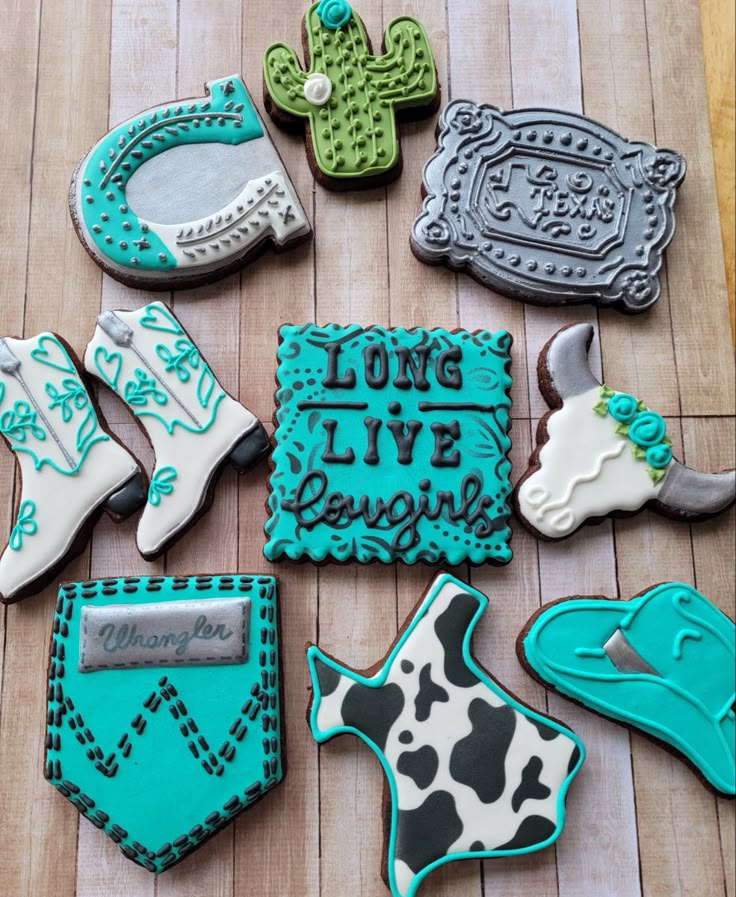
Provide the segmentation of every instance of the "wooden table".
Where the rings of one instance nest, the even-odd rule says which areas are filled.
[[[173,296],[175,309],[229,387],[267,422],[272,416],[277,323],[310,321],[507,328],[514,334],[514,474],[522,471],[543,405],[533,374],[539,347],[563,323],[586,319],[600,325],[593,358],[608,382],[642,397],[667,417],[678,455],[703,470],[734,466],[734,377],[696,0],[463,0],[366,3],[360,9],[375,43],[388,20],[406,11],[419,13],[430,33],[446,98],[466,96],[504,106],[548,105],[583,111],[628,135],[679,149],[689,162],[677,207],[677,233],[666,258],[663,295],[654,310],[636,319],[584,307],[570,311],[533,309],[493,295],[461,275],[420,265],[409,252],[408,232],[419,205],[420,168],[435,146],[432,121],[404,127],[405,174],[389,188],[338,196],[312,184],[301,139],[272,131],[315,225],[315,241],[282,257],[266,256],[244,272],[210,288]],[[162,561],[148,565],[136,555],[133,525],[99,524],[89,550],[66,570],[66,578],[161,572],[259,571],[279,575],[283,633],[289,773],[282,787],[189,859],[157,880],[128,861],[44,781],[42,773],[46,657],[55,589],[3,611],[0,749],[0,893],[15,897],[374,897],[381,894],[381,771],[372,754],[348,737],[317,750],[304,723],[308,682],[302,648],[310,638],[358,668],[376,662],[432,575],[430,569],[270,566],[261,555],[266,475],[263,467],[240,481],[226,473],[209,516]],[[589,757],[571,792],[567,826],[555,848],[524,858],[449,865],[421,888],[425,897],[668,897],[734,897],[734,803],[715,798],[684,764],[640,738],[545,692],[524,673],[515,658],[514,637],[539,602],[575,592],[629,596],[652,583],[675,578],[691,582],[734,617],[734,512],[693,528],[648,514],[587,529],[562,545],[541,544],[515,526],[513,562],[505,569],[459,570],[492,599],[474,646],[479,659],[524,700],[567,721],[585,741]],[[66,210],[67,184],[76,161],[106,127],[160,100],[200,94],[204,80],[241,70],[259,99],[261,53],[271,40],[299,41],[301,4],[280,0],[198,2],[194,0],[79,2],[72,0],[2,0],[1,69],[6,98],[0,157],[2,231],[0,333],[22,335],[56,329],[81,353],[101,307],[137,307],[149,297],[104,278],[77,241]],[[102,405],[116,432],[150,464],[150,454],[126,409],[105,397]],[[0,467],[2,535],[9,533],[16,482],[9,454]]]

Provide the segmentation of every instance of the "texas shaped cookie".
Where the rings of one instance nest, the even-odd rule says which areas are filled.
[[[373,750],[383,765],[387,863],[383,869],[393,897],[414,897],[424,877],[437,867],[453,860],[522,854],[542,849],[558,839],[564,823],[566,794],[571,781],[583,762],[584,747],[575,734],[558,722],[527,707],[503,689],[473,658],[469,649],[470,637],[489,600],[484,595],[448,574],[439,575],[410,616],[387,657],[367,672],[354,672],[311,645],[307,655],[314,692],[308,718],[314,739],[322,743],[343,732],[357,735]]]

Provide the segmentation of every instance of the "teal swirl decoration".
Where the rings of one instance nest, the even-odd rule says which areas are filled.
[[[133,174],[150,159],[174,147],[190,144],[218,143],[237,145],[263,136],[263,129],[240,78],[223,78],[208,84],[209,96],[201,101],[177,103],[144,113],[139,118],[126,121],[111,130],[98,142],[84,161],[79,174],[79,204],[89,236],[102,256],[125,268],[165,271],[177,267],[176,261],[160,238],[126,203],[126,186]],[[172,192],[177,184],[171,183]]]
[[[134,411],[135,416],[140,418],[147,417],[151,417],[159,421],[166,430],[168,434],[172,435],[177,426],[189,432],[196,433],[202,433],[207,431],[215,421],[219,405],[226,393],[221,390],[217,397],[212,404],[210,417],[207,422],[198,427],[183,419],[177,418],[168,421],[155,411],[147,410]]]
[[[174,351],[164,344],[158,344],[155,351],[157,355],[165,364],[165,372],[173,372],[181,383],[189,382],[191,374],[189,368],[198,369],[200,362],[199,350],[187,339],[183,337],[176,340],[174,344]]]
[[[15,551],[21,551],[23,544],[23,536],[34,536],[39,528],[34,518],[36,511],[36,504],[31,500],[26,500],[21,504],[17,521],[11,532],[9,540],[9,548]]]
[[[84,417],[77,431],[75,443],[76,450],[80,452],[84,450],[86,446],[97,430],[98,423],[95,412],[90,403],[87,391],[79,381],[71,378],[65,378],[61,383],[61,390],[51,383],[45,383],[45,390],[51,401],[48,406],[48,410],[60,409],[62,420],[66,423],[71,421],[75,412],[86,412]]]
[[[616,421],[615,432],[628,438],[632,443],[631,450],[634,458],[645,462],[647,473],[655,486],[664,478],[668,466],[673,458],[671,447],[672,443],[666,433],[666,425],[662,416],[648,409],[643,402],[626,393],[618,393],[603,384],[600,389],[600,400],[593,405],[593,411],[604,417],[609,415]]]
[[[31,409],[30,403],[18,399],[14,404],[12,410],[5,411],[0,417],[0,433],[16,443],[25,443],[28,435],[40,441],[45,441],[47,432],[38,424],[36,411]]]
[[[158,506],[161,502],[162,496],[167,496],[172,494],[174,490],[174,483],[179,475],[173,466],[166,466],[153,473],[150,483],[148,494],[148,503],[153,506]]]
[[[162,406],[166,405],[168,401],[166,394],[156,388],[156,381],[140,368],[135,368],[134,373],[135,379],[125,383],[123,394],[126,402],[130,405],[136,407],[144,407],[148,405],[149,398],[153,400],[157,405]]]

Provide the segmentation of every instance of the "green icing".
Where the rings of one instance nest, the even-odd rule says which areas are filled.
[[[306,13],[304,27],[307,41],[309,70],[303,71],[295,50],[283,43],[272,44],[264,54],[264,75],[266,92],[280,111],[308,122],[315,162],[319,170],[329,177],[341,179],[380,175],[392,169],[399,160],[399,147],[394,112],[404,107],[430,104],[437,93],[437,77],[431,49],[424,27],[413,18],[405,16],[393,20],[386,29],[383,56],[371,56],[363,22],[355,12],[338,28],[325,25],[318,12],[319,4],[313,4]],[[326,105],[314,106],[303,95],[307,77],[316,73],[327,75],[333,87]]]
[[[204,577],[135,577],[66,584],[59,589],[51,648],[45,776],[133,860],[153,872],[162,871],[191,851],[283,778],[275,579],[262,576],[208,576]],[[230,597],[251,599],[247,661],[235,665],[151,667],[83,672],[79,670],[81,608],[85,606],[130,605]]]
[[[96,144],[83,162],[79,175],[80,207],[89,236],[100,253],[118,266],[146,270],[169,270],[176,267],[175,260],[159,237],[127,206],[125,192],[130,177],[151,158],[174,147],[188,144],[213,142],[235,145],[263,136],[263,130],[240,78],[223,78],[209,83],[207,99],[190,102],[174,103],[148,111],[113,128]]]
[[[15,551],[20,551],[23,545],[23,536],[32,536],[36,534],[38,526],[34,518],[36,510],[36,504],[31,500],[26,500],[21,504],[17,521],[11,532],[9,539],[9,548]]]
[[[681,583],[664,583],[630,600],[569,599],[548,606],[536,617],[524,638],[523,647],[527,662],[544,681],[563,694],[608,717],[640,729],[684,755],[716,789],[732,796],[736,791],[734,752],[736,721],[733,708],[736,689],[736,640],[734,623],[694,588]],[[621,671],[603,647],[618,630],[652,672]]]
[[[280,327],[276,428],[264,554],[269,559],[349,560],[416,563],[505,563],[511,560],[508,498],[509,492],[510,335],[505,332],[435,330],[307,324]]]
[[[174,482],[178,476],[176,469],[172,466],[168,465],[154,472],[150,482],[148,494],[148,503],[154,506],[158,506],[161,502],[163,496],[171,495],[174,490]]]

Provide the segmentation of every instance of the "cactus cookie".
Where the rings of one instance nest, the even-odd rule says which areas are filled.
[[[345,0],[323,0],[310,6],[303,21],[303,43],[307,69],[302,69],[295,50],[283,43],[274,43],[264,53],[265,106],[277,123],[284,126],[307,124],[307,153],[314,176],[324,185],[338,189],[373,186],[399,177],[402,165],[399,139],[395,119],[397,113],[411,109],[413,113],[432,114],[439,100],[439,89],[434,61],[426,32],[416,19],[406,16],[395,18],[385,30],[383,55],[374,56],[362,21]]]

